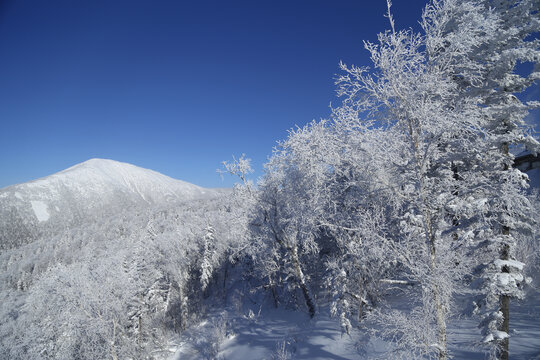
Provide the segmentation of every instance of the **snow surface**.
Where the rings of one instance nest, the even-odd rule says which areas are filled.
[[[514,260],[504,260],[498,259],[496,260],[495,261],[495,265],[499,268],[506,266],[515,268],[522,271],[525,264],[521,262]]]
[[[31,201],[31,205],[35,215],[39,222],[43,222],[48,220],[50,216],[47,205],[44,202],[40,201]]]
[[[263,307],[261,313],[257,307],[251,313],[256,316],[249,316],[249,310],[242,315],[231,309],[226,312],[215,312],[210,314],[209,320],[191,328],[172,341],[169,350],[171,355],[163,357],[169,360],[191,360],[208,358],[208,348],[214,340],[214,320],[226,314],[227,322],[227,336],[219,346],[219,353],[215,358],[234,360],[268,360],[277,359],[277,347],[283,343],[289,359],[334,359],[338,360],[381,359],[391,358],[388,351],[392,349],[392,344],[354,328],[350,336],[341,333],[338,320],[329,316],[325,307],[311,321],[306,312]],[[510,358],[516,360],[540,359],[540,292],[534,292],[523,301],[511,301],[511,334],[501,332],[497,335],[501,337],[510,336]],[[456,359],[482,360],[487,358],[484,348],[479,345],[482,339],[477,318],[457,317],[450,320],[448,324],[448,345],[451,355]]]
[[[312,320],[303,312],[279,309],[265,309],[259,314],[257,308],[254,313],[259,315],[252,317],[247,315],[234,317],[231,311],[230,316],[228,336],[220,345],[219,357],[227,359],[271,359],[275,357],[278,347],[282,344],[291,359],[321,360],[330,359],[358,359],[359,354],[357,349],[356,340],[359,336],[355,331],[350,336],[341,334],[339,322],[325,315],[318,316]],[[205,358],[213,330],[213,322],[204,322],[200,325],[187,331],[182,337],[175,353],[169,360],[192,360]],[[213,319],[220,315],[213,314]]]
[[[208,194],[214,194],[219,190],[211,189],[206,189],[184,181],[174,179],[152,170],[142,168],[126,163],[105,159],[91,159],[67,169],[46,177],[25,183],[8,187],[0,190],[0,192],[12,192],[16,198],[23,200],[26,193],[30,192],[48,198],[59,196],[67,191],[85,197],[98,195],[102,197],[113,192],[120,192],[132,194],[147,202],[175,199],[189,199],[199,197]]]
[[[155,171],[138,167],[130,164],[107,159],[90,159],[53,175],[24,184],[29,188],[47,188],[53,183],[61,183],[67,186],[78,185],[82,193],[89,194],[112,188],[130,192],[139,196],[145,201],[149,202],[157,198],[178,197],[191,198],[197,195],[205,194],[205,189],[195,185],[168,177]]]

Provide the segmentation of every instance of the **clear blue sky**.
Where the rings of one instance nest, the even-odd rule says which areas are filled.
[[[231,180],[223,182],[216,173],[221,161],[245,153],[253,160],[258,176],[276,141],[284,138],[291,127],[328,116],[330,102],[337,102],[333,81],[340,60],[358,65],[370,65],[361,40],[375,40],[377,33],[388,28],[385,0],[362,1],[358,0],[216,1],[63,0],[0,0],[0,187],[23,182],[51,174],[91,158],[109,158],[156,170],[170,176],[207,187],[230,186]],[[394,0],[393,10],[398,28],[416,27],[425,0]]]

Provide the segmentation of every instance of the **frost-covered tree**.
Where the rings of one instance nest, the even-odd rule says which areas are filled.
[[[115,216],[105,215],[97,220],[49,237],[45,236],[21,247],[7,250],[0,255],[0,294],[2,298],[0,330],[0,357],[9,359],[72,358],[142,358],[166,350],[167,341],[175,334],[182,331],[205,315],[205,309],[211,301],[206,297],[217,297],[221,288],[226,286],[224,271],[208,271],[209,294],[202,293],[200,265],[205,261],[204,236],[209,228],[213,229],[213,246],[206,247],[214,255],[207,258],[212,269],[226,269],[230,249],[239,247],[236,212],[231,211],[231,201],[226,197],[178,203],[171,207],[126,210]]]
[[[274,255],[263,263],[268,270],[270,286],[274,287],[275,277],[283,277],[290,289],[299,288],[311,317],[315,316],[316,306],[309,282],[305,260],[311,256],[316,257],[319,250],[316,240],[316,227],[317,211],[323,210],[317,205],[319,192],[310,190],[317,189],[317,183],[324,175],[324,170],[314,171],[305,171],[310,166],[317,166],[317,160],[306,157],[296,157],[296,153],[289,148],[290,142],[286,141],[280,145],[266,166],[266,173],[264,178],[259,184],[258,200],[259,204],[259,220],[254,235],[262,239],[264,252]]]
[[[355,313],[358,319],[363,317],[367,308],[374,306],[380,299],[381,293],[380,289],[381,281],[386,277],[396,275],[396,258],[392,246],[393,240],[391,226],[394,217],[395,189],[392,173],[393,169],[387,159],[387,153],[396,151],[396,142],[390,137],[385,136],[384,129],[377,128],[374,123],[361,118],[356,107],[344,105],[334,109],[327,133],[328,143],[327,147],[333,149],[325,157],[327,165],[331,170],[327,185],[330,196],[326,204],[321,226],[333,240],[335,246],[327,264],[330,274],[328,283],[333,295],[332,312],[340,317],[349,319]]]
[[[471,172],[484,178],[484,183],[477,188],[474,196],[486,198],[483,215],[488,217],[489,226],[476,239],[483,242],[475,254],[483,259],[483,304],[485,341],[494,343],[494,357],[508,359],[509,315],[509,298],[522,298],[523,264],[515,259],[525,236],[530,236],[534,222],[532,218],[530,198],[525,197],[526,176],[512,167],[513,156],[509,150],[512,146],[523,145],[533,152],[538,151],[538,142],[530,136],[528,127],[524,121],[530,109],[538,106],[538,102],[522,102],[517,96],[535,82],[540,76],[540,43],[535,35],[540,29],[540,4],[536,1],[523,0],[517,1],[467,1],[448,0],[434,2],[426,7],[423,18],[423,26],[426,32],[426,50],[434,64],[444,64],[445,76],[451,76],[458,85],[456,95],[478,104],[482,109],[483,119],[479,126],[482,132],[482,141],[476,145],[484,151],[480,160],[464,154],[457,167],[460,175]]]
[[[399,221],[392,230],[396,241],[388,243],[396,248],[400,261],[423,288],[422,311],[412,311],[411,315],[422,315],[424,324],[433,324],[435,337],[425,332],[411,338],[418,342],[415,352],[424,355],[434,353],[440,358],[446,358],[446,319],[454,293],[469,270],[477,264],[476,259],[491,260],[484,267],[484,286],[485,300],[500,299],[500,311],[495,311],[488,320],[487,340],[502,340],[500,357],[507,357],[508,317],[508,300],[510,296],[521,297],[523,264],[514,258],[522,237],[531,232],[531,204],[525,196],[526,177],[512,166],[511,145],[524,144],[535,150],[538,142],[529,136],[523,120],[527,113],[536,103],[521,103],[512,93],[523,91],[538,77],[538,42],[530,35],[538,30],[538,3],[530,1],[448,1],[434,1],[427,7],[422,20],[423,34],[395,30],[392,15],[388,14],[391,30],[379,35],[379,44],[365,44],[371,55],[375,69],[341,66],[346,73],[338,79],[340,95],[344,96],[343,106],[347,115],[353,114],[383,130],[384,135],[394,140],[382,165],[389,164],[394,186],[389,187],[397,199],[391,206]],[[515,70],[518,63],[528,63],[532,71],[520,76]],[[397,326],[406,326],[406,322],[395,316]]]
[[[287,139],[279,143],[267,165],[265,176],[259,184],[257,220],[254,235],[261,239],[263,253],[259,257],[268,277],[269,286],[273,292],[278,279],[301,290],[303,301],[311,313],[315,308],[314,294],[324,286],[330,290],[333,300],[333,313],[341,317],[345,323],[353,313],[361,316],[366,306],[374,303],[377,296],[378,280],[387,274],[392,263],[385,255],[382,231],[379,225],[385,223],[379,218],[386,215],[381,204],[388,182],[384,166],[378,162],[382,153],[375,144],[382,145],[378,129],[370,129],[363,124],[348,117],[346,108],[338,108],[331,120],[311,123],[302,128],[291,130]]]
[[[205,234],[203,240],[203,256],[201,266],[201,285],[203,289],[206,289],[212,276],[214,269],[215,247],[215,238],[214,229],[210,226],[205,227]]]
[[[386,161],[391,167],[392,180],[395,185],[391,187],[396,199],[393,211],[399,219],[393,228],[395,240],[392,244],[395,248],[401,262],[408,270],[412,279],[422,285],[421,311],[412,310],[411,315],[419,315],[430,330],[424,331],[412,346],[415,352],[427,355],[435,355],[441,359],[447,359],[447,337],[446,324],[454,292],[461,283],[467,267],[467,260],[464,256],[468,238],[460,233],[453,204],[465,204],[464,196],[476,182],[470,183],[459,180],[455,173],[454,160],[462,158],[463,154],[479,154],[477,145],[482,129],[482,110],[476,103],[466,98],[455,96],[459,86],[448,74],[445,63],[433,62],[425,48],[425,37],[412,31],[395,31],[392,15],[388,14],[392,30],[379,35],[379,44],[366,43],[366,47],[371,54],[374,68],[368,72],[366,68],[341,66],[346,73],[338,79],[339,94],[344,97],[344,106],[357,109],[359,116],[385,129],[384,135],[393,139],[394,145],[387,154]],[[481,202],[472,202],[467,205],[472,208],[481,207]]]

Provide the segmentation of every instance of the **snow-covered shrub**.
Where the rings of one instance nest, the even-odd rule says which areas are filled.
[[[292,355],[288,350],[288,344],[286,340],[281,340],[283,341],[278,341],[276,344],[275,351],[272,357],[272,360],[288,360],[292,359]]]

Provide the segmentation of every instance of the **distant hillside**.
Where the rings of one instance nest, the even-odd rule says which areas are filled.
[[[154,171],[142,168],[126,163],[103,159],[92,159],[60,172],[37,180],[0,189],[0,249],[12,248],[34,240],[43,234],[78,225],[82,222],[90,222],[94,219],[138,207],[145,207],[216,196],[225,190],[219,189],[207,189],[182,181],[174,179]]]

